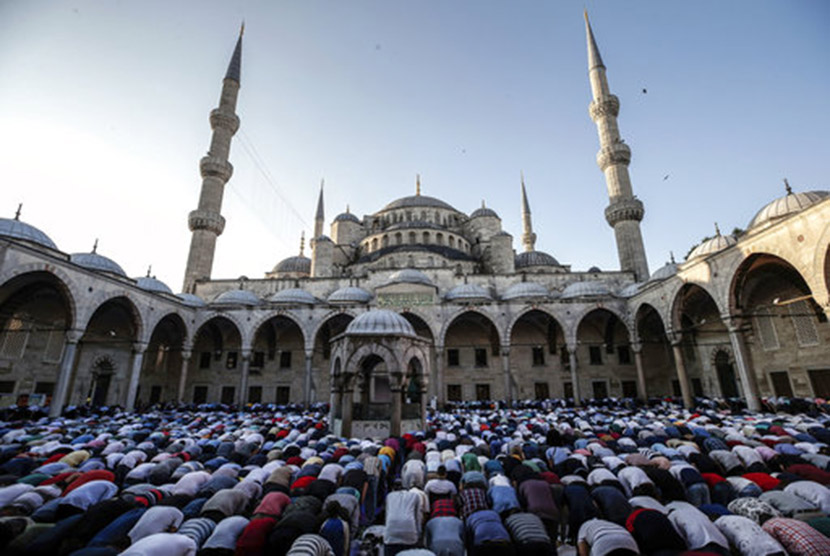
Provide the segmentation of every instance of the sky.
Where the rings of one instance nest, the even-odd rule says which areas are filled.
[[[599,138],[587,110],[590,99],[582,9],[587,8],[613,93],[621,99],[619,130],[634,154],[630,168],[634,191],[647,208],[642,230],[651,271],[663,266],[672,250],[679,260],[704,236],[746,225],[764,204],[784,194],[783,177],[797,190],[828,189],[830,62],[830,3],[825,1],[705,0],[693,2],[492,0],[226,1],[57,1],[1,0],[0,9],[0,217],[11,217],[22,202],[22,219],[46,232],[64,253],[89,252],[97,237],[99,253],[115,260],[133,277],[151,273],[180,292],[190,239],[186,215],[196,207],[201,182],[197,165],[211,141],[208,114],[217,105],[222,81],[242,20],[246,22],[238,112],[242,124],[230,151],[235,173],[226,187],[222,212],[228,223],[217,243],[213,278],[261,277],[281,259],[298,253],[301,231],[311,233],[320,179],[325,179],[326,224],[347,207],[360,216],[375,212],[394,199],[413,194],[418,173],[423,191],[468,214],[483,203],[497,211],[521,251],[520,174],[524,173],[538,246],[575,270],[619,268],[612,230],[603,219],[608,200],[604,178],[595,161]]]

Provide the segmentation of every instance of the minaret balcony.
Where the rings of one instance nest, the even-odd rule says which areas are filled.
[[[222,234],[225,226],[225,220],[223,216],[215,212],[200,210],[199,209],[189,212],[188,221],[190,231],[203,230],[214,232],[217,236]]]
[[[230,179],[233,173],[233,166],[225,159],[209,155],[207,155],[200,160],[200,170],[202,178],[211,177],[218,177],[224,184]]]
[[[599,119],[608,116],[616,117],[619,114],[620,102],[617,96],[612,94],[608,94],[592,101],[589,107],[589,112],[591,119],[595,122]]]
[[[229,130],[232,135],[236,133],[240,125],[240,120],[237,115],[222,108],[216,108],[211,111],[210,116],[211,129],[215,129],[219,128]]]
[[[623,164],[627,166],[630,162],[631,158],[631,151],[627,144],[620,141],[608,146],[602,147],[598,153],[596,158],[598,167],[604,172],[610,165]]]
[[[624,221],[636,221],[638,222],[642,220],[645,212],[643,204],[640,200],[632,197],[632,198],[616,200],[605,209],[605,216],[609,225],[613,227],[618,223]]]

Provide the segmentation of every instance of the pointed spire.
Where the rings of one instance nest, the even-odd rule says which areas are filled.
[[[321,179],[317,207],[315,216],[315,220],[324,220],[324,179]]]
[[[721,236],[721,232],[720,230],[717,222],[715,222],[715,226],[716,236]]]
[[[148,267],[146,275],[147,278],[151,277],[152,264],[151,266],[151,263]]]
[[[300,245],[300,256],[304,256],[305,237],[304,232],[304,231],[301,232]]]
[[[421,190],[420,175],[416,173],[416,196],[420,196],[421,194]]]
[[[14,220],[19,221],[22,209],[22,203],[19,203],[19,204],[14,217]]]
[[[526,193],[525,183],[524,179],[523,172],[520,173],[521,185],[522,209],[522,214],[530,214],[530,209],[529,204]]]
[[[93,253],[91,254],[96,254],[97,252],[98,242],[98,238],[96,238],[91,252]]]
[[[670,251],[670,260],[671,264],[676,264],[675,255],[674,257],[673,251]]]
[[[588,53],[589,71],[597,67],[605,68],[598,48],[596,43],[588,17],[587,10],[585,10],[584,14],[586,29]]]
[[[225,76],[225,79],[230,79],[240,83],[241,69],[241,60],[242,40],[244,32],[244,21],[243,21],[240,28],[240,33]]]
[[[788,182],[787,178],[784,178],[783,180],[785,187],[785,188],[787,195],[792,195],[793,193],[793,191],[789,183]]]
[[[525,187],[523,172],[521,174],[521,187],[522,209],[522,224],[523,228],[522,241],[526,252],[530,252],[535,250],[536,235],[533,231],[532,224],[531,213]]]

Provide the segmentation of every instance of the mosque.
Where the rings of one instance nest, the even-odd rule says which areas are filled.
[[[182,292],[178,294],[150,275],[131,279],[115,261],[96,252],[66,254],[42,231],[16,217],[0,221],[0,396],[6,405],[27,395],[31,403],[50,401],[52,414],[76,404],[120,405],[129,408],[167,401],[194,403],[330,403],[335,429],[343,434],[415,428],[428,403],[474,400],[678,396],[688,407],[696,396],[741,397],[757,409],[760,395],[830,397],[830,202],[827,191],[787,191],[760,209],[739,238],[719,232],[693,249],[686,259],[649,272],[640,225],[646,209],[634,193],[628,170],[631,153],[616,123],[621,101],[611,93],[603,61],[586,15],[591,118],[597,127],[600,147],[596,159],[608,186],[607,222],[614,230],[621,269],[576,271],[536,248],[529,199],[521,183],[523,232],[517,247],[494,209],[482,205],[468,215],[441,200],[420,193],[395,200],[362,217],[347,211],[326,222],[322,186],[307,257],[303,244],[298,255],[280,261],[259,279],[223,279],[211,277],[215,245],[226,224],[221,212],[223,191],[233,172],[228,152],[240,122],[235,112],[241,80],[242,37],[241,33],[222,84],[219,106],[209,114],[213,132],[208,154],[199,161],[202,183],[198,206],[187,217],[192,236]]]

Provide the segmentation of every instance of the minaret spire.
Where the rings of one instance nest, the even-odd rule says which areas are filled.
[[[239,127],[239,119],[235,112],[240,84],[242,40],[244,29],[244,22],[241,27],[238,39],[224,78],[218,107],[210,112],[210,122],[213,133],[208,152],[200,161],[200,171],[202,179],[201,191],[197,209],[189,213],[188,222],[192,236],[183,285],[183,292],[193,293],[197,281],[210,280],[217,237],[223,232],[225,220],[221,213],[224,187],[233,173],[233,168],[228,160],[232,138]]]
[[[324,213],[324,199],[323,195],[324,185],[324,179],[321,179],[320,189],[315,217],[314,231],[314,235],[312,239],[314,239],[323,235],[324,224],[325,220]]]
[[[648,266],[640,226],[640,222],[645,214],[642,202],[634,196],[628,169],[631,158],[631,151],[621,138],[617,122],[620,105],[619,99],[610,92],[606,76],[606,69],[599,52],[586,11],[585,16],[588,56],[588,66],[592,97],[589,107],[590,116],[597,126],[600,143],[600,149],[597,155],[597,163],[605,177],[610,202],[605,211],[606,222],[614,229],[621,269],[634,273],[636,280],[643,281],[649,277]]]
[[[522,242],[526,252],[534,251],[535,247],[536,235],[533,231],[532,224],[531,213],[527,197],[523,173],[521,173],[521,190],[522,212],[522,223],[523,227]]]
[[[420,174],[416,174],[416,196],[420,196],[421,195],[421,191]]]
[[[300,243],[300,247],[299,256],[304,256],[305,236],[305,234],[303,230],[301,233]]]

